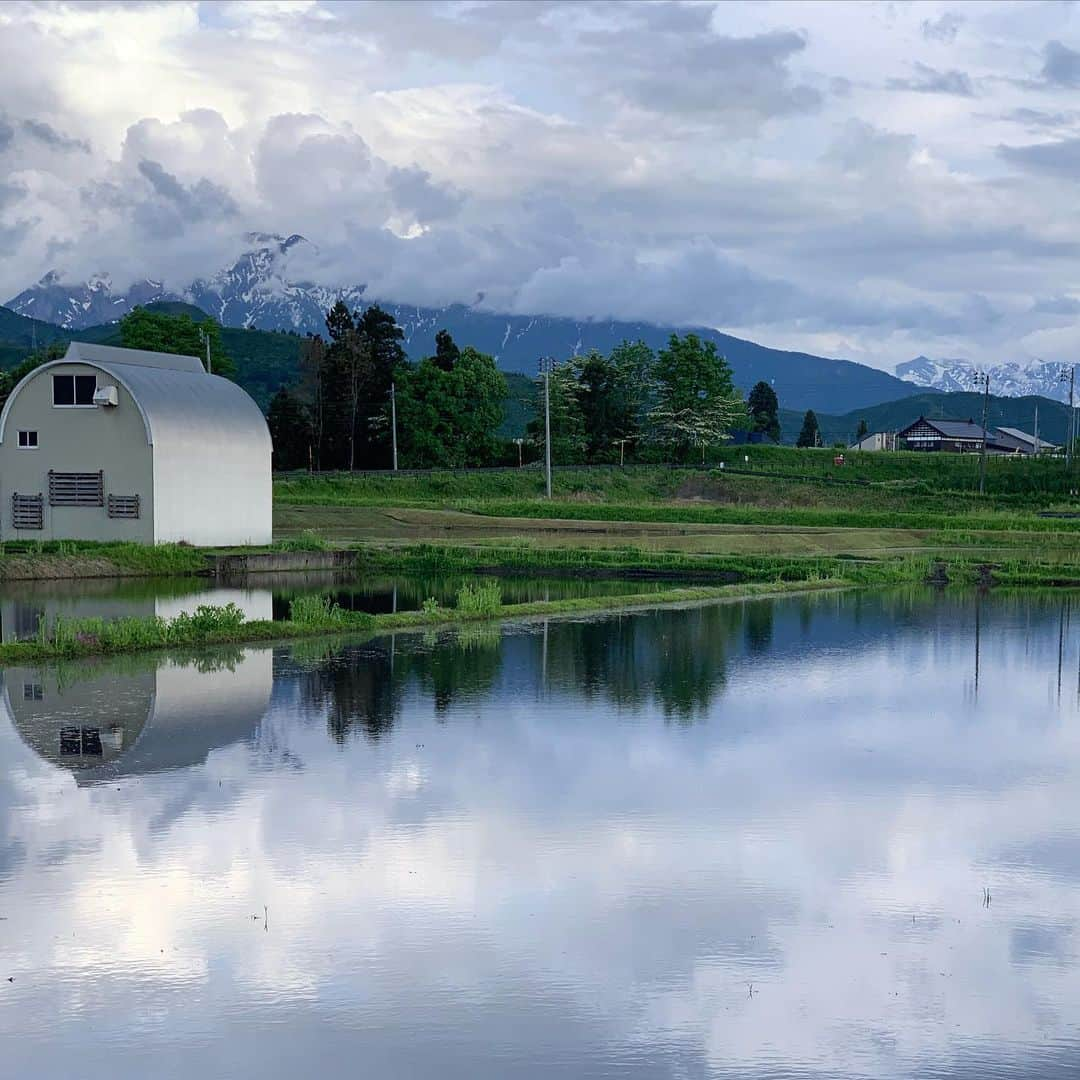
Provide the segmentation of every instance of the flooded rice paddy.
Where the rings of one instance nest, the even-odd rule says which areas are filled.
[[[1080,1075],[1080,612],[1072,598],[918,591],[832,594],[434,633],[5,669],[0,721],[0,1074],[16,1077],[610,1077],[1063,1077]],[[180,590],[73,597],[25,587],[0,597],[4,637],[62,604],[162,606],[181,602]],[[335,584],[369,611],[419,605],[436,583]],[[289,589],[272,584],[237,591],[254,609],[277,612]]]

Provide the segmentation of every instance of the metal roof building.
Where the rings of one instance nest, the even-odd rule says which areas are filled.
[[[0,537],[183,542],[205,546],[268,543],[271,538],[271,440],[265,420],[256,403],[236,384],[206,372],[198,358],[72,342],[64,358],[36,368],[14,388],[0,416]]]

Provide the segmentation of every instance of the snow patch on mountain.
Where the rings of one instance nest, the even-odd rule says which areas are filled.
[[[917,386],[944,391],[972,391],[978,389],[976,374],[984,370],[990,377],[990,392],[995,396],[1012,397],[1039,395],[1065,402],[1068,398],[1068,385],[1061,375],[1069,370],[1062,364],[1036,361],[1029,364],[1009,361],[986,367],[981,367],[966,359],[947,359],[933,360],[923,355],[899,364],[895,368],[896,376]]]

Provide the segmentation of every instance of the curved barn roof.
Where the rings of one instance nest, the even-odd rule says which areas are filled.
[[[30,373],[14,388],[0,416],[0,444],[4,438],[8,415],[22,388],[44,371],[65,363],[82,363],[100,370],[113,378],[130,393],[141,413],[150,445],[173,440],[183,443],[199,442],[220,445],[241,440],[263,443],[269,453],[270,435],[263,414],[252,398],[238,385],[226,379],[206,373],[200,361],[192,357],[72,342],[63,359],[45,364]]]

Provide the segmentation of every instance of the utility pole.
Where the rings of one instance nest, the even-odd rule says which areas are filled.
[[[542,357],[539,361],[540,373],[544,381],[545,435],[545,453],[546,495],[549,500],[552,496],[550,405],[550,377],[555,361],[550,357]]]
[[[209,333],[200,328],[200,336],[205,344],[206,350],[206,370],[208,374],[212,374],[211,351],[211,343]]]
[[[1036,402],[1035,409],[1034,432],[1034,456],[1038,458],[1040,448],[1039,445],[1039,414],[1038,405]]]
[[[392,469],[396,472],[398,468],[397,422],[396,419],[396,385],[392,381],[390,391],[392,429]]]
[[[1074,401],[1076,367],[1073,365],[1068,369],[1069,395],[1066,448],[1066,469],[1071,468],[1073,445],[1076,439]],[[1066,372],[1062,371],[1060,379],[1063,383],[1066,379]]]
[[[982,415],[982,436],[979,471],[979,494],[983,495],[985,491],[986,459],[987,455],[987,432],[986,428],[988,412],[990,378],[988,373],[981,372],[975,376],[976,385],[981,384],[984,389]]]

